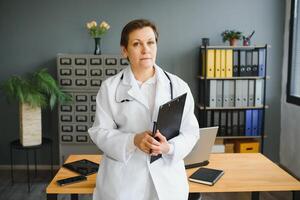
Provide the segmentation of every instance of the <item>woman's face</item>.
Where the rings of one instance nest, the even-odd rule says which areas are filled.
[[[136,69],[140,68],[144,68],[145,69],[153,67],[155,63],[157,50],[157,46],[155,38],[155,35],[151,27],[143,27],[145,28],[135,30],[129,34],[129,38],[127,47],[122,47],[122,51],[124,56],[128,58],[132,67]]]

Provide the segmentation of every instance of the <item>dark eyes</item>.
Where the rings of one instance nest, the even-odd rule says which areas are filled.
[[[135,47],[139,46],[141,44],[138,42],[134,42],[133,45]]]
[[[138,47],[139,46],[143,44],[140,42],[134,42],[133,45],[134,47]],[[148,40],[147,45],[152,45],[156,43],[153,41],[149,41]]]

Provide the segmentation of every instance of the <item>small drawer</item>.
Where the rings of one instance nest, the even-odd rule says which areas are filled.
[[[60,111],[63,112],[72,112],[72,105],[61,105],[60,107]]]
[[[98,95],[94,94],[93,94],[90,96],[91,100],[90,98],[91,102],[96,102],[96,96]]]
[[[100,58],[91,58],[90,61],[90,65],[101,65],[102,63],[102,59]]]
[[[75,97],[76,102],[87,102],[88,98],[88,96],[84,94],[76,94]]]
[[[258,141],[250,140],[247,140],[243,141],[237,141],[235,144],[235,152],[238,153],[258,153],[259,151],[259,143]]]
[[[73,138],[73,136],[69,135],[62,135],[61,137],[61,141],[64,142],[72,142]]]
[[[105,65],[117,65],[117,59],[115,58],[106,58],[105,61]]]
[[[118,73],[118,70],[115,68],[109,68],[111,69],[107,68],[109,69],[105,69],[105,76],[112,76]]]
[[[72,80],[70,79],[61,79],[60,82],[61,86],[71,86],[72,84]]]
[[[88,106],[86,105],[76,105],[76,111],[79,112],[87,112],[88,110]]]
[[[120,64],[124,66],[130,65],[129,64],[129,63],[127,59],[125,58],[121,58],[120,60]]]
[[[87,70],[85,69],[75,69],[75,75],[78,76],[86,76],[87,74]]]
[[[73,131],[73,126],[71,125],[62,125],[61,127],[61,131],[65,133],[72,133]]]
[[[63,76],[70,76],[72,74],[72,70],[70,69],[60,69],[60,75]]]
[[[86,125],[76,125],[76,132],[78,132],[82,133],[82,132],[86,133],[88,129],[88,126]]]
[[[77,135],[76,138],[76,142],[88,142],[88,136],[84,135]]]
[[[95,76],[102,76],[102,69],[90,69],[90,76],[94,77]]]
[[[94,112],[96,111],[96,105],[91,105],[91,111]]]
[[[85,79],[78,79],[75,81],[75,85],[78,86],[87,86],[87,80]]]
[[[60,118],[61,122],[72,122],[72,115],[61,115]]]
[[[102,80],[96,79],[91,79],[90,82],[91,86],[101,86]]]
[[[88,115],[76,115],[75,119],[76,117],[76,122],[87,122],[88,120]]]
[[[72,64],[71,59],[72,58],[60,58],[60,65],[71,65]]]
[[[87,59],[85,58],[75,58],[75,64],[78,65],[86,65],[87,63]]]

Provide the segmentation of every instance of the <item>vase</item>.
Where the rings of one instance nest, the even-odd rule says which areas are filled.
[[[101,55],[101,38],[94,38],[95,42],[95,46],[94,55]]]
[[[230,46],[236,46],[237,40],[238,39],[231,39],[229,40]]]

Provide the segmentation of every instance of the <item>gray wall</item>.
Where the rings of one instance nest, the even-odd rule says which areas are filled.
[[[198,86],[195,76],[199,69],[198,50],[202,37],[209,37],[213,46],[222,44],[220,33],[226,29],[237,29],[246,33],[256,30],[253,40],[255,44],[269,43],[272,47],[269,52],[269,67],[268,74],[271,78],[267,85],[267,102],[271,105],[267,113],[266,128],[267,137],[265,143],[265,153],[272,159],[277,161],[279,157],[280,103],[281,70],[283,29],[285,5],[282,0],[200,0],[171,0],[157,1],[135,0],[122,1],[112,0],[91,0],[87,1],[77,0],[30,0],[26,1],[8,0],[0,0],[0,71],[0,82],[6,79],[13,74],[24,74],[46,66],[53,75],[56,69],[55,58],[57,53],[92,53],[94,46],[93,40],[89,38],[84,24],[88,21],[94,19],[98,21],[105,20],[111,25],[111,29],[103,39],[102,49],[105,54],[118,54],[120,32],[125,23],[134,18],[147,18],[153,20],[159,27],[160,37],[157,63],[167,70],[178,75],[188,82],[196,99]],[[0,92],[0,131],[1,135],[0,146],[1,157],[0,164],[9,164],[9,141],[18,138],[18,109],[17,104],[8,105]],[[43,124],[44,136],[48,136],[57,141],[57,128],[56,112],[45,111],[43,116],[44,120]],[[23,155],[19,154],[17,159],[19,163],[24,163]],[[47,156],[43,157],[43,163],[47,163]],[[56,154],[57,155],[57,142],[55,142]],[[46,155],[46,149],[41,151]]]
[[[286,88],[287,82],[288,60],[288,48],[289,26],[290,12],[291,2],[290,0],[286,0],[286,18],[285,22],[284,45],[283,67],[282,74],[282,91],[281,114],[281,129],[280,152],[280,163],[289,169],[295,175],[300,178],[300,153],[299,155],[300,149],[299,145],[300,141],[300,133],[299,135],[300,129],[299,125],[300,113],[300,107],[296,105],[292,104],[286,102]]]

